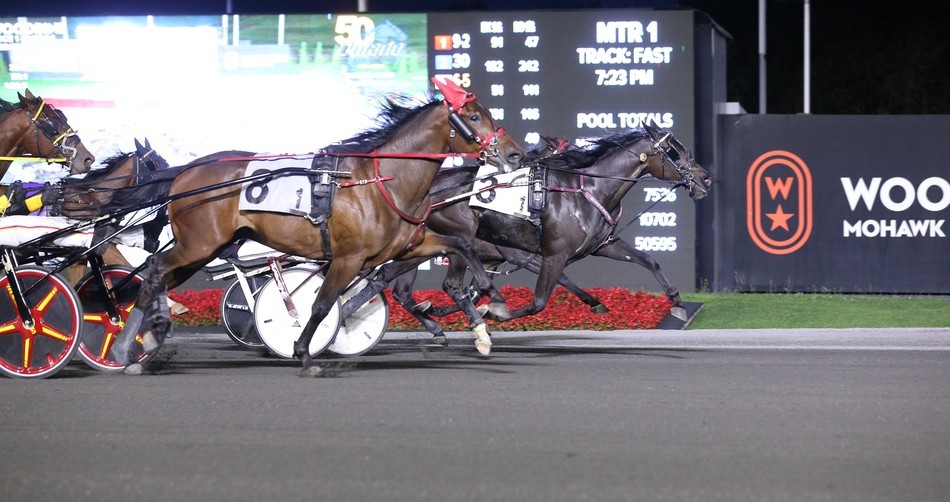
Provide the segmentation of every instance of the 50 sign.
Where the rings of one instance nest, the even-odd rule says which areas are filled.
[[[375,24],[372,19],[364,16],[348,15],[339,15],[337,19],[334,32],[338,34],[334,37],[335,42],[341,46],[352,45],[364,45],[374,43],[375,35]]]

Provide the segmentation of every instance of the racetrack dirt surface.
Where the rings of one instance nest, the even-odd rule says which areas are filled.
[[[478,357],[467,333],[452,333],[449,348],[428,347],[421,333],[389,333],[372,353],[354,358],[320,358],[327,378],[298,378],[299,363],[242,350],[221,333],[180,333],[167,341],[146,376],[98,374],[76,362],[52,378],[38,381],[0,380],[0,439],[6,459],[0,466],[0,491],[5,499],[76,500],[135,498],[150,500],[554,500],[945,500],[950,488],[950,329],[908,330],[716,330],[549,333],[496,333],[492,357]]]

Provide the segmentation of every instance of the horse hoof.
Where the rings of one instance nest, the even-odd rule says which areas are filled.
[[[604,314],[609,313],[609,309],[604,305],[602,304],[598,304],[598,305],[591,307],[591,309],[592,313],[597,314]]]
[[[323,371],[321,367],[316,365],[311,365],[302,369],[300,374],[301,378],[313,378],[322,376]]]
[[[144,366],[140,363],[134,363],[124,368],[123,374],[128,375],[132,375],[136,376],[144,374]]]
[[[476,307],[477,312],[481,315],[484,316],[490,311],[489,307],[486,303],[486,305],[481,305]]]
[[[175,316],[180,316],[190,312],[190,309],[184,305],[179,303],[176,303],[170,306],[170,313]]]
[[[483,356],[487,357],[490,355],[492,343],[488,333],[486,324],[482,323],[475,327],[473,331],[476,337],[475,346],[479,353]]]
[[[432,345],[436,345],[443,348],[448,347],[449,344],[447,338],[444,334],[439,335],[434,335],[430,342]]]
[[[676,318],[684,322],[688,321],[687,313],[685,308],[680,306],[675,306],[671,308],[670,314]]]

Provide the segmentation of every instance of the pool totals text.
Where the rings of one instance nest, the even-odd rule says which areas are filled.
[[[556,135],[574,140],[637,127],[646,123],[664,128],[691,129],[693,122],[692,13],[688,11],[587,10],[571,11],[430,14],[428,27],[431,43],[430,72],[435,75],[451,76],[461,85],[474,91],[515,137],[529,144],[538,142],[541,135]]]

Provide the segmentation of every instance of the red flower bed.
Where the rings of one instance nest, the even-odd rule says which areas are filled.
[[[507,331],[565,330],[582,330],[651,329],[657,327],[670,310],[671,305],[668,298],[639,291],[633,293],[621,287],[605,288],[591,288],[586,290],[599,299],[611,312],[604,314],[594,314],[587,305],[582,302],[560,285],[555,289],[545,309],[538,314],[502,323],[487,322],[497,329]],[[386,290],[390,306],[389,330],[423,330],[421,324],[391,298],[390,291]],[[503,286],[500,292],[511,310],[527,305],[533,297],[533,290],[526,287]],[[448,295],[440,290],[415,291],[414,298],[418,301],[430,301],[435,305],[450,305],[454,303]],[[445,330],[469,330],[469,322],[461,311],[437,320]]]
[[[191,310],[184,314],[172,317],[176,324],[186,326],[221,326],[220,311],[223,289],[207,289],[202,291],[186,290],[179,291],[175,290],[169,292],[169,298],[184,305]]]
[[[497,329],[508,331],[654,329],[670,311],[670,302],[666,297],[638,291],[632,292],[621,287],[607,288],[592,288],[587,290],[607,306],[610,312],[606,314],[593,314],[589,307],[559,286],[553,294],[546,308],[540,314],[502,323],[488,322]],[[220,307],[223,289],[209,289],[200,291],[187,290],[170,292],[169,296],[174,300],[188,307],[191,311],[174,318],[176,324],[184,326],[221,326]],[[400,305],[393,301],[390,291],[385,291],[390,307],[389,330],[423,330],[422,326]],[[525,287],[503,286],[500,292],[506,299],[510,310],[527,305],[533,296],[533,290]],[[418,301],[430,300],[434,305],[449,305],[453,303],[446,293],[438,290],[415,291],[414,298]],[[459,312],[438,320],[445,330],[469,330],[469,324],[463,313]]]

